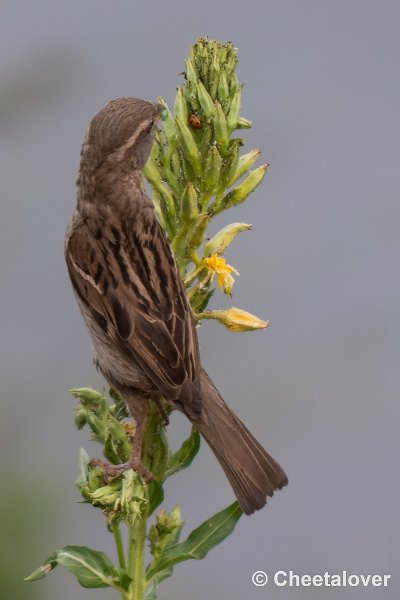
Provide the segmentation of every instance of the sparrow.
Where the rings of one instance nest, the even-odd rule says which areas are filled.
[[[264,506],[268,497],[288,483],[288,479],[280,466],[263,448],[225,402],[201,364],[195,320],[167,238],[157,220],[151,200],[145,193],[141,171],[147,161],[153,142],[156,123],[163,109],[161,105],[134,98],[126,97],[110,101],[91,121],[82,146],[77,183],[77,206],[67,230],[65,242],[65,257],[75,296],[92,341],[95,363],[111,387],[120,394],[136,424],[129,462],[119,465],[108,465],[108,472],[115,476],[132,467],[148,481],[153,477],[141,462],[142,442],[150,398],[161,407],[163,400],[183,412],[208,443],[222,467],[245,514],[251,514]]]

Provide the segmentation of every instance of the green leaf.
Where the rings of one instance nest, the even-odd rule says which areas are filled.
[[[157,594],[156,596],[157,590],[157,584],[153,583],[146,592],[145,599],[148,600],[157,600]]]
[[[149,497],[149,503],[147,509],[149,517],[162,502],[164,498],[164,491],[161,483],[156,480],[152,480],[147,486],[148,493]]]
[[[105,553],[88,548],[84,546],[76,546],[68,545],[58,552],[57,563],[75,575],[81,586],[88,588],[93,588],[108,587],[118,585],[120,577],[116,568],[109,557]]]
[[[180,562],[191,559],[201,559],[205,557],[209,551],[224,540],[233,531],[235,526],[242,514],[241,508],[237,502],[234,503],[212,517],[200,525],[197,529],[193,530],[185,541],[168,547],[165,550],[156,563],[151,565],[147,574],[148,580],[152,579],[155,575]]]
[[[189,466],[198,452],[200,447],[200,435],[197,431],[193,429],[190,436],[184,441],[180,449],[169,458],[168,465],[165,474],[165,478]]]
[[[91,549],[84,546],[76,546],[68,545],[55,553],[40,567],[25,580],[32,581],[40,579],[44,577],[59,564],[75,575],[81,586],[87,588],[93,588],[110,587],[122,589],[127,591],[129,587],[131,579],[123,570],[118,570],[107,555],[102,552]]]

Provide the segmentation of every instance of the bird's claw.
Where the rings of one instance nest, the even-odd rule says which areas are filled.
[[[114,478],[119,476],[131,468],[142,477],[147,484],[154,479],[153,474],[145,467],[141,461],[131,457],[129,461],[118,465],[114,465],[95,458],[91,459],[88,466],[95,467],[99,467],[102,469],[105,482],[108,483]]]

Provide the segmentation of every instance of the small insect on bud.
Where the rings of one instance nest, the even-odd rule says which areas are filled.
[[[191,127],[195,129],[201,129],[202,127],[202,122],[198,116],[194,114],[191,114],[188,119],[188,122]]]

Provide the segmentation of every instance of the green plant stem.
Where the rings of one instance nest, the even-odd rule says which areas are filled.
[[[128,527],[128,574],[133,580],[131,584],[129,592],[127,596],[127,600],[144,600],[145,583],[144,570],[144,555],[146,535],[146,517],[136,518],[134,524]]]
[[[118,555],[119,565],[122,569],[126,570],[126,563],[125,558],[122,538],[120,528],[118,523],[113,523],[112,526],[112,530],[114,537],[116,545],[117,553]]]

